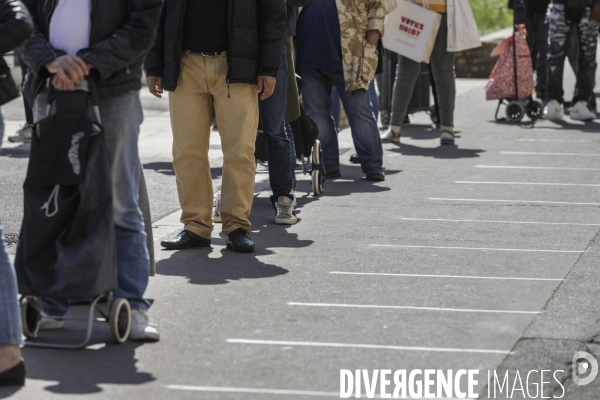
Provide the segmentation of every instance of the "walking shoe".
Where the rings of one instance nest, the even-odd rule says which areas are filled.
[[[51,330],[62,329],[64,325],[64,324],[63,320],[50,317],[48,314],[43,311],[41,313],[41,319],[39,323],[39,330]]]
[[[596,114],[589,110],[587,101],[578,101],[574,106],[569,109],[570,113],[570,118],[574,120],[583,121],[590,121],[596,118]]]
[[[325,171],[324,178],[327,179],[332,179],[339,178],[341,177],[341,173],[339,167],[333,167],[329,169],[326,169]]]
[[[293,202],[289,197],[285,196],[280,196],[275,204],[276,212],[275,223],[281,225],[293,225],[297,223],[297,218],[294,211],[294,207]]]
[[[8,137],[8,141],[13,142],[30,143],[31,141],[32,136],[33,132],[33,127],[31,126],[27,123],[25,123],[15,134]]]
[[[360,161],[357,154],[352,154],[350,157],[349,162],[352,163],[356,164],[360,164]]]
[[[211,244],[211,240],[201,237],[192,232],[187,230],[182,230],[176,237],[172,239],[168,239],[161,241],[161,246],[167,249],[172,250],[177,250],[190,248],[205,247],[209,247]]]
[[[248,233],[241,228],[239,228],[231,232],[227,237],[226,246],[236,252],[253,252],[255,248],[254,242],[248,237]]]
[[[13,367],[0,373],[0,387],[17,386],[24,386],[25,382],[26,372],[24,362],[22,359],[19,363]]]
[[[453,132],[448,130],[443,130],[440,139],[440,143],[443,145],[451,145],[455,143],[455,137]]]
[[[401,136],[400,131],[394,131],[392,127],[390,126],[387,131],[386,131],[380,135],[380,136],[382,143],[400,143]]]
[[[370,181],[381,182],[381,181],[385,181],[385,174],[383,170],[379,169],[373,169],[375,170],[371,170],[366,173],[366,179]]]
[[[544,109],[543,118],[551,120],[562,120],[564,117],[564,112],[563,105],[556,100],[550,100]]]
[[[215,194],[213,204],[213,214],[212,212],[213,221],[217,223],[221,223],[222,221],[221,212],[220,214],[221,206],[221,191],[219,191]]]
[[[149,317],[146,310],[136,309],[131,309],[131,327],[129,339],[133,341],[140,341],[155,342],[160,340],[160,334],[157,328],[153,322]]]

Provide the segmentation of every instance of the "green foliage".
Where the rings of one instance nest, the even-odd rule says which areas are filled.
[[[508,0],[469,0],[471,6],[481,35],[496,31],[513,25],[513,14],[512,10],[508,8]]]

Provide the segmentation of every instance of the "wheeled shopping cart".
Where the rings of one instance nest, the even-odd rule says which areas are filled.
[[[500,56],[491,74],[485,89],[487,100],[498,100],[495,116],[496,121],[505,119],[499,116],[501,107],[505,106],[506,119],[511,122],[520,122],[526,114],[533,122],[542,117],[544,106],[540,101],[533,98],[534,86],[535,86],[530,52],[526,40],[526,32],[523,25],[515,25],[512,35],[500,43],[492,52],[491,56]]]
[[[109,323],[111,336],[116,343],[123,343],[128,339],[131,326],[131,309],[127,299],[113,299],[113,292],[117,287],[116,244],[113,216],[111,167],[104,140],[94,82],[88,80],[89,90],[79,90],[72,92],[60,92],[47,88],[48,116],[36,124],[24,190],[25,212],[15,260],[15,266],[21,298],[21,313],[26,346],[72,349],[83,348],[90,342],[95,320]],[[67,304],[81,304],[90,306],[86,319],[61,316],[46,316],[58,320],[86,320],[85,338],[77,344],[54,343],[32,340],[37,338],[42,318],[42,298]],[[150,220],[145,183],[142,179],[141,184],[144,219]],[[146,231],[151,233],[151,225],[147,224]]]
[[[319,132],[316,124],[306,113],[303,106],[300,105],[301,116],[289,124],[294,143],[296,158],[302,164],[302,171],[304,175],[309,174],[311,177],[313,195],[319,195],[323,193],[325,180],[325,174],[323,160],[323,153],[320,141],[317,139]],[[255,150],[256,163],[268,168],[268,161],[266,149],[266,139],[259,123],[259,129],[257,135]],[[299,92],[301,92],[302,86],[301,78],[297,80]]]

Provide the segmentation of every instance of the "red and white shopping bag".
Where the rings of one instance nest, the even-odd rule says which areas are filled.
[[[420,62],[429,63],[432,52],[441,21],[441,16],[440,14],[415,4],[408,1],[403,0],[398,2],[398,7],[390,14],[385,18],[385,34],[382,40],[384,48],[395,52],[415,61]]]

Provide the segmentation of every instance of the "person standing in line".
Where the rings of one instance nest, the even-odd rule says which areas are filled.
[[[298,53],[298,62],[297,69],[303,81],[303,97],[308,115],[315,121],[319,130],[319,136],[323,149],[323,159],[326,179],[340,178],[339,146],[336,129],[332,115],[331,92],[332,85],[336,87],[340,96],[349,121],[355,146],[366,178],[371,181],[385,181],[385,174],[383,168],[383,152],[376,119],[368,96],[368,88],[375,75],[378,61],[377,50],[377,42],[382,35],[385,6],[383,0],[360,0],[352,2],[351,7],[346,0],[313,0],[301,13],[298,22],[296,45]]]
[[[517,24],[524,23],[527,33],[527,41],[531,56],[533,68],[536,73],[536,94],[538,98],[545,102],[547,95],[546,85],[547,83],[547,65],[548,43],[548,23],[546,15],[550,0],[509,0],[509,8],[513,9],[516,13],[522,12],[524,14],[515,19]],[[524,10],[518,9],[524,7]]]
[[[1,226],[0,227],[0,387],[7,386],[23,386],[25,382],[25,366],[21,356],[20,346],[23,344],[20,311],[17,294],[17,285],[14,268],[9,259]],[[30,15],[20,0],[0,0],[0,56],[18,46],[33,34],[33,24]],[[0,115],[0,144],[4,127]],[[0,57],[0,68],[6,65]],[[0,87],[5,83],[0,77]],[[0,96],[0,105],[3,100]]]
[[[477,28],[469,3],[465,0],[410,0],[416,4],[428,8],[433,11],[440,13],[442,17],[440,27],[436,37],[430,60],[431,67],[439,101],[441,133],[440,139],[441,145],[450,145],[455,143],[454,130],[454,114],[456,91],[454,63],[455,63],[455,52],[477,47],[481,45]],[[412,94],[421,68],[421,63],[399,55],[392,102],[392,110],[390,126],[381,136],[382,143],[399,143],[401,136],[400,131],[409,107]],[[460,6],[462,10],[458,11],[456,6]]]
[[[167,0],[159,26],[157,39],[145,62],[148,86],[151,93],[160,99],[164,90],[168,90],[173,136],[173,162],[182,214],[183,231],[174,238],[161,241],[163,247],[175,250],[196,247],[207,247],[211,245],[213,192],[208,152],[211,126],[216,119],[221,138],[223,153],[223,169],[220,211],[223,232],[227,237],[226,246],[237,252],[254,252],[254,242],[249,238],[250,226],[249,218],[254,196],[255,163],[254,154],[258,120],[258,102],[266,100],[273,94],[281,61],[287,18],[285,1],[281,0],[221,0],[217,1]]]
[[[547,13],[547,18],[549,26],[549,40],[547,78],[547,94],[548,102],[544,111],[544,118],[552,120],[562,120],[564,116],[564,98],[563,81],[564,63],[569,43],[569,37],[573,30],[577,31],[579,50],[576,91],[570,110],[570,118],[574,120],[587,121],[595,119],[595,114],[589,108],[589,101],[593,93],[597,63],[596,59],[600,13],[600,0],[578,0],[573,2],[566,0],[552,0]]]
[[[293,191],[295,180],[295,169],[290,167],[295,164],[296,155],[292,153],[294,139],[289,126],[285,122],[287,103],[288,79],[288,68],[286,48],[285,41],[282,45],[282,53],[280,65],[276,77],[277,83],[272,96],[260,102],[259,106],[261,119],[262,130],[265,135],[269,170],[269,181],[273,194],[270,199],[275,210],[275,224],[292,225],[297,223],[297,218],[294,211],[294,196]],[[311,0],[286,0],[288,17],[287,22],[287,37],[294,37],[296,28],[296,7],[306,6]]]
[[[160,337],[158,330],[150,320],[147,312],[150,304],[143,296],[148,285],[150,263],[145,230],[139,203],[139,186],[141,170],[138,149],[138,139],[143,112],[139,96],[143,60],[153,42],[163,4],[162,0],[61,0],[50,2],[39,0],[25,0],[26,4],[34,19],[36,34],[21,47],[22,59],[30,69],[24,87],[24,94],[34,107],[34,119],[38,121],[46,116],[47,92],[44,88],[44,82],[49,79],[54,88],[61,91],[85,90],[85,78],[89,75],[96,83],[99,100],[99,111],[112,169],[114,218],[117,247],[118,287],[113,298],[128,298],[132,311],[131,340],[158,341]],[[60,329],[64,322],[47,316],[63,316],[69,308],[68,300],[42,299],[42,319],[39,329]]]

